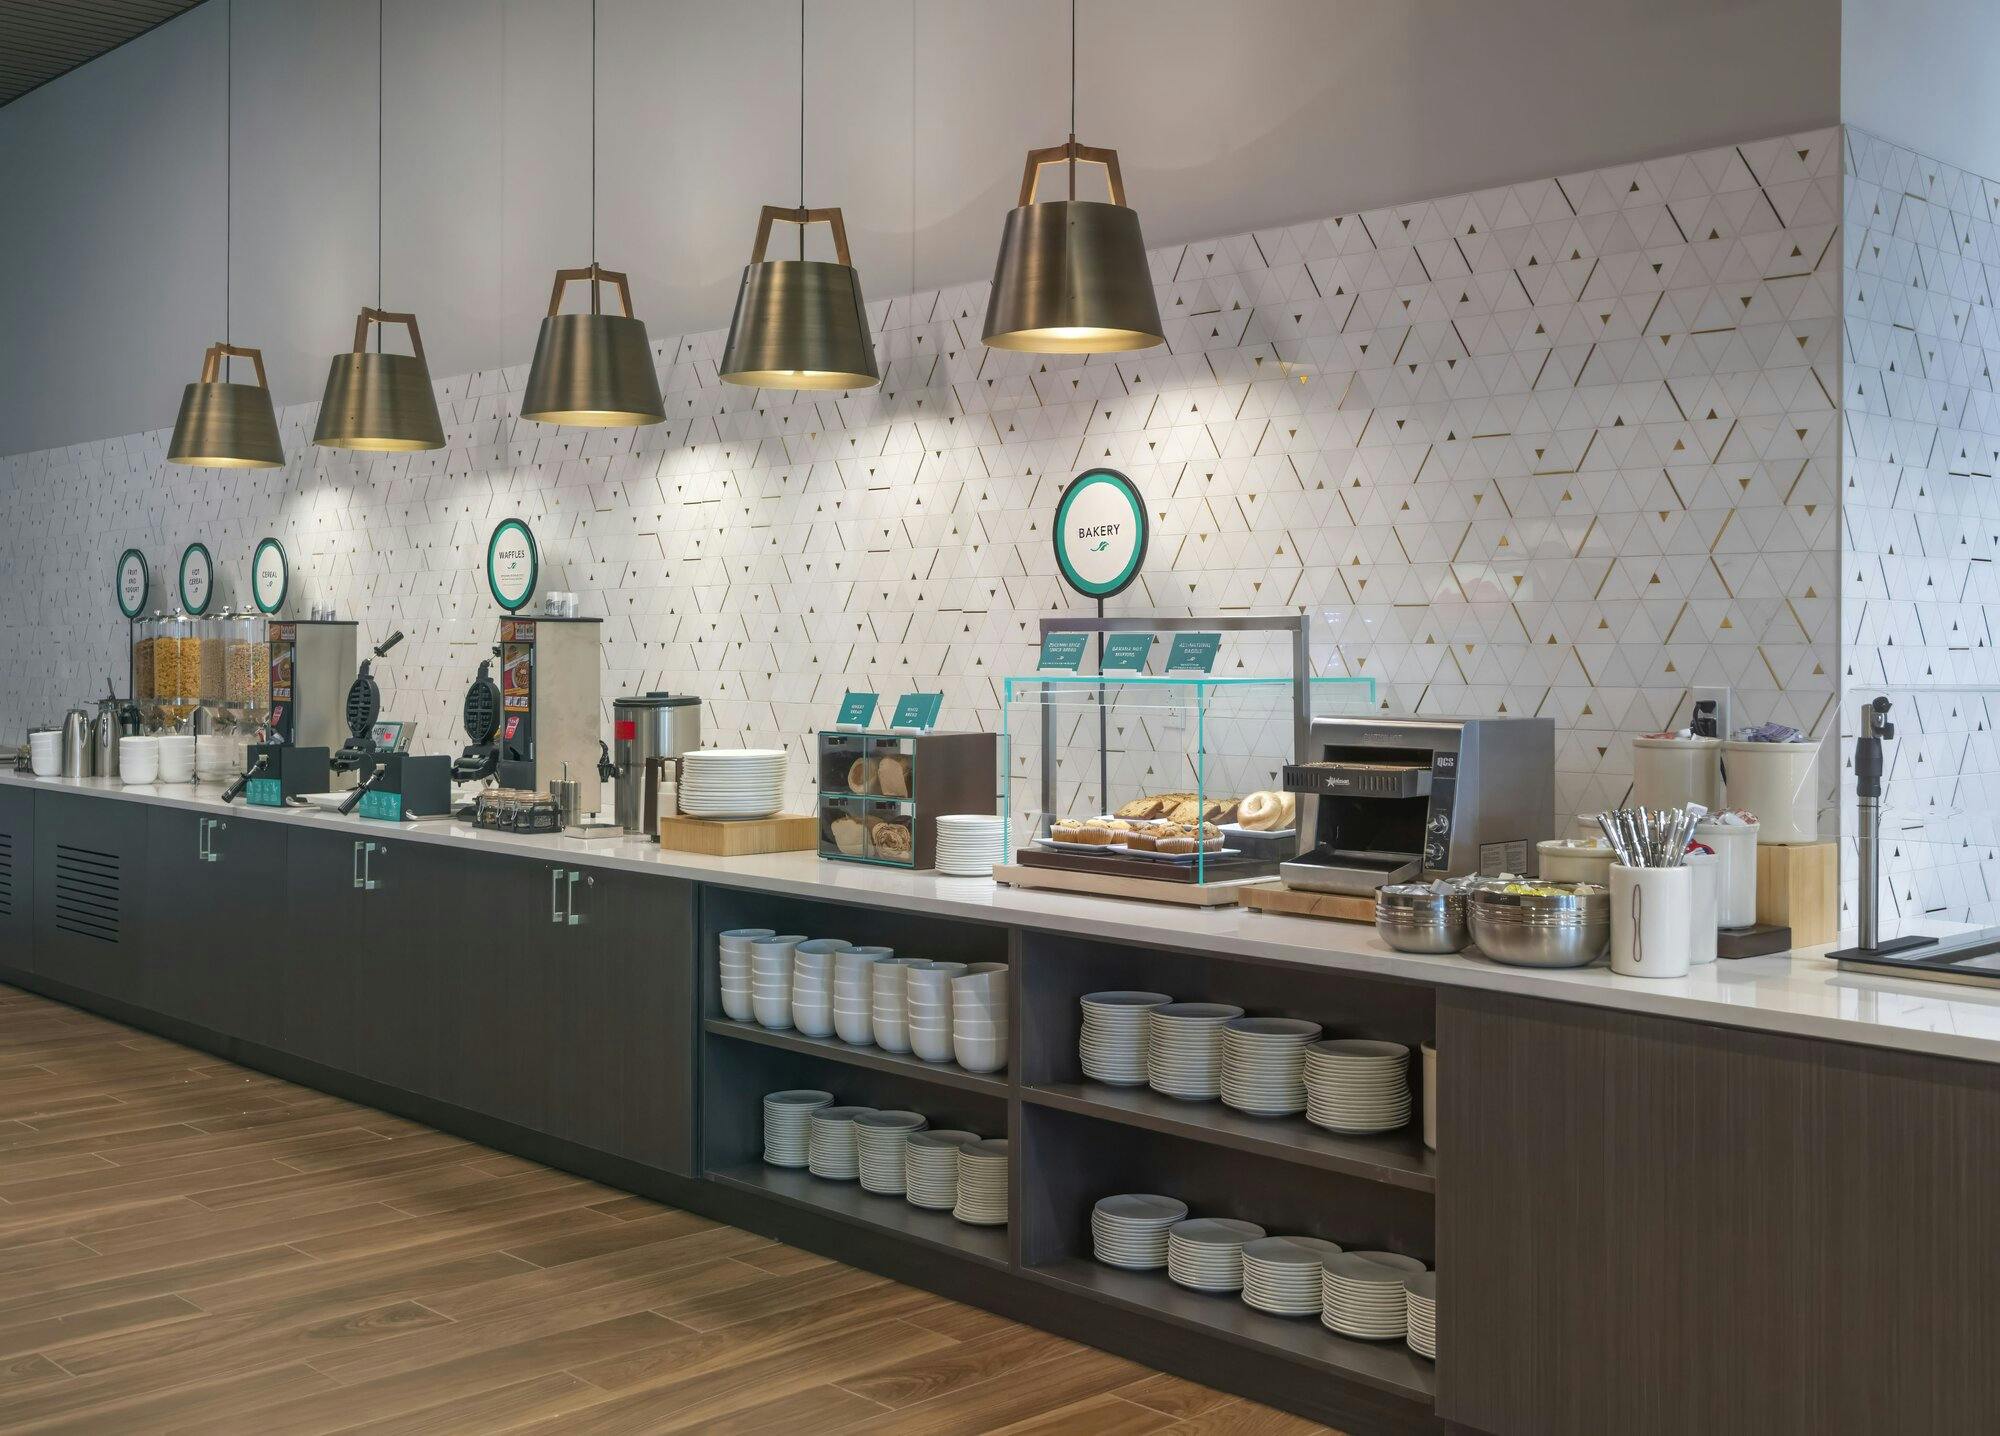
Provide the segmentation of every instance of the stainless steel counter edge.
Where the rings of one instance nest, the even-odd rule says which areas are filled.
[[[1502,967],[1478,958],[1404,955],[1387,949],[1370,927],[1225,909],[1182,909],[1131,901],[1006,888],[989,881],[826,862],[807,852],[730,859],[666,851],[639,839],[586,840],[496,833],[446,821],[388,824],[311,809],[273,809],[221,804],[219,786],[128,786],[106,779],[45,779],[7,772],[0,784],[218,813],[251,820],[351,829],[357,834],[680,878],[712,884],[1206,953],[1277,965],[1346,971],[2000,1064],[2000,993],[1841,973],[1816,954],[1715,963],[1673,980],[1628,979],[1604,970],[1550,971]]]

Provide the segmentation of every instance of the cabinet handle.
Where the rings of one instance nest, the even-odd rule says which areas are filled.
[[[363,844],[359,841],[354,841],[353,849],[352,886],[358,890],[363,887],[362,868],[362,850]]]
[[[585,916],[576,911],[574,896],[574,889],[582,874],[572,869],[568,874],[568,884],[567,917],[568,925],[573,926],[582,925]],[[594,878],[587,878],[585,882],[586,887],[594,885]]]
[[[369,842],[365,844],[363,860],[363,886],[365,891],[375,891],[379,886],[378,880],[372,878],[372,857],[377,851],[377,844]],[[386,846],[380,850],[386,854]]]
[[[199,819],[197,851],[197,861],[208,861],[210,827],[213,820],[205,818]]]
[[[214,863],[221,861],[222,853],[215,848],[215,833],[226,829],[226,823],[218,819],[211,819],[207,855],[207,861]]]
[[[563,923],[560,901],[560,896],[564,873],[559,869],[552,869],[551,874],[551,922],[558,925]]]

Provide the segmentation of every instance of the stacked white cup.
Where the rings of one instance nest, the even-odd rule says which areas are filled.
[[[159,781],[171,784],[191,783],[195,780],[196,760],[196,737],[192,734],[170,734],[159,737]]]
[[[160,764],[160,738],[132,735],[119,738],[119,775],[124,783],[136,785],[153,783],[158,779]]]
[[[754,941],[751,949],[753,1014],[759,1024],[771,1030],[786,1030],[792,1026],[791,1003],[792,951],[806,939],[800,935],[782,935]]]
[[[872,1033],[874,1042],[886,1051],[900,1054],[912,1051],[905,1002],[906,977],[909,969],[922,963],[920,958],[892,957],[875,961],[869,969],[872,1016]]]
[[[61,772],[62,734],[61,729],[40,729],[30,733],[30,747],[31,769],[35,776],[46,777],[59,776]]]
[[[752,945],[755,941],[775,937],[774,930],[767,928],[745,928],[722,932],[718,937],[718,983],[721,1005],[726,1016],[737,1021],[750,1021],[754,1014],[752,987]]]
[[[970,966],[964,974],[951,979],[952,1009],[952,1051],[959,1065],[969,1071],[982,1073],[1000,1071],[1006,1064],[1009,1007],[1007,966],[1003,963],[983,963]]]
[[[832,1019],[835,1033],[842,1041],[859,1046],[871,1045],[874,1040],[871,971],[876,963],[893,957],[893,949],[879,946],[847,947],[835,955]]]
[[[908,968],[905,978],[905,1011],[910,1049],[923,1061],[935,1063],[950,1062],[953,1056],[951,980],[966,973],[967,964],[955,962],[923,962]]]
[[[851,945],[841,939],[817,938],[801,942],[794,948],[791,981],[791,1017],[793,1026],[806,1037],[823,1038],[833,1035],[833,969],[835,955]]]

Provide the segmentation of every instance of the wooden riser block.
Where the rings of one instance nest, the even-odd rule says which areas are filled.
[[[1276,883],[1240,889],[1236,899],[1241,906],[1264,912],[1312,917],[1330,920],[1372,924],[1375,916],[1375,898],[1295,890]]]
[[[1790,927],[1794,947],[1816,946],[1837,940],[1838,846],[1832,841],[1793,845],[1758,845],[1756,913],[1758,923]]]
[[[665,849],[716,856],[733,857],[770,853],[815,850],[818,845],[818,822],[812,815],[780,814],[761,819],[721,820],[669,815],[660,819],[660,844]]]

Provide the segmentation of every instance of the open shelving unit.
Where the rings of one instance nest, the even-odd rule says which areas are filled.
[[[708,1172],[709,1179],[730,1187],[755,1192],[834,1219],[883,1232],[1003,1268],[1010,1264],[1009,1240],[1006,1227],[981,1227],[959,1222],[948,1212],[921,1209],[897,1197],[869,1193],[857,1183],[824,1181],[803,1170],[779,1168],[756,1162]]]
[[[719,1036],[784,1049],[869,1069],[901,1074],[913,1079],[1005,1097],[1010,1088],[1005,1073],[977,1074],[954,1063],[931,1063],[909,1054],[897,1054],[878,1047],[856,1046],[835,1038],[814,1038],[792,1030],[775,1030],[725,1017],[711,1017],[704,1020],[705,1031]]]

